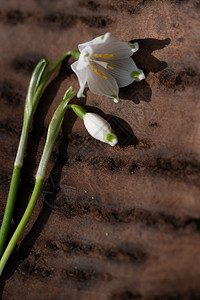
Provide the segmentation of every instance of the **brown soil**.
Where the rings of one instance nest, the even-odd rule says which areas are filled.
[[[92,1],[76,0],[41,1],[37,0],[19,1],[8,0],[0,3],[0,113],[0,135],[1,139],[0,160],[0,204],[0,218],[2,218],[21,129],[26,91],[32,70],[38,59],[45,57],[54,62],[67,50],[77,49],[77,45],[109,31],[120,39],[139,42],[140,49],[134,56],[136,63],[146,73],[146,80],[120,90],[121,103],[115,104],[104,97],[96,96],[87,90],[87,98],[73,101],[88,105],[88,110],[98,112],[109,120],[119,137],[119,145],[113,148],[93,140],[87,133],[81,121],[74,117],[71,112],[66,114],[62,132],[57,141],[48,169],[48,177],[33,215],[0,280],[0,298],[5,299],[82,299],[113,300],[144,299],[200,299],[200,235],[193,218],[200,218],[200,104],[199,100],[200,84],[200,9],[198,0],[145,1],[127,0],[96,0]],[[28,144],[14,218],[13,230],[21,217],[34,184],[34,174],[42,152],[47,126],[52,115],[69,84],[78,90],[78,81],[70,69],[71,59],[65,62],[46,88],[36,112]]]

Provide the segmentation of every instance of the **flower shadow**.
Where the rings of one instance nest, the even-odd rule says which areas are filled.
[[[171,43],[169,38],[162,40],[155,39],[151,38],[145,38],[147,39],[130,40],[131,43],[135,42],[139,42],[139,49],[133,56],[135,62],[138,68],[143,70],[144,74],[145,74],[146,78],[150,72],[155,73],[159,72],[167,67],[167,63],[165,61],[161,61],[151,54],[153,51],[162,49]],[[147,80],[143,80],[139,82],[134,81],[133,83],[126,87],[120,89],[119,95],[120,99],[131,100],[136,104],[140,103],[140,101],[151,102],[152,91],[149,85],[146,81]]]
[[[117,136],[118,140],[118,145],[120,148],[124,148],[130,145],[134,145],[134,146],[138,145],[139,142],[132,129],[128,123],[123,119],[110,114],[106,114],[98,108],[89,106],[86,106],[86,110],[89,112],[95,113],[99,115],[105,119],[111,126],[114,132]]]
[[[139,144],[139,141],[129,124],[124,120],[121,118],[111,115],[106,114],[105,118],[109,123],[117,136],[118,140],[118,145],[120,148],[124,148],[130,145],[131,145],[135,146]]]

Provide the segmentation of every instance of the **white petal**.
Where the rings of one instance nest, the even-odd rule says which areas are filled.
[[[132,58],[128,57],[129,58],[126,58],[118,60],[112,60],[114,61],[109,60],[109,63],[111,67],[114,67],[114,70],[110,69],[107,70],[107,72],[113,76],[116,80],[118,85],[120,88],[128,85],[134,81],[134,80],[139,81],[145,78],[144,73],[139,69],[137,67],[135,63]]]
[[[113,37],[114,36],[110,33],[106,33],[105,35],[100,35],[102,36],[97,37],[92,40],[78,45],[78,48],[80,52],[87,46],[91,46],[99,44],[103,44],[109,40],[111,40]]]
[[[112,60],[116,60],[132,56],[133,52],[131,47],[127,42],[121,41],[118,40],[113,37],[112,39],[108,39],[107,42],[95,45],[92,45],[94,55],[95,54],[111,54],[115,55],[111,58],[108,59]],[[99,57],[98,60],[104,60],[105,62],[105,58],[103,58]]]
[[[94,137],[94,138],[102,141],[105,142],[105,133],[110,133],[112,129],[110,125],[104,119],[98,115],[94,113],[86,113],[86,115],[84,117],[84,123],[86,128],[90,135]]]
[[[110,33],[106,33],[106,34],[96,38],[88,42],[79,45],[78,47],[81,52],[86,46],[91,46],[93,50],[93,53],[98,54],[114,54],[113,58],[111,59],[113,60],[121,58],[128,57],[132,56],[133,52],[135,52],[139,49],[138,43],[129,43],[119,40],[118,40]],[[103,58],[99,58],[98,60],[103,60]]]
[[[86,128],[90,135],[96,139],[109,144],[112,146],[116,145],[117,143],[117,138],[115,134],[114,134],[110,125],[107,121],[98,115],[94,113],[86,113],[86,114],[84,117],[84,123]]]
[[[111,97],[112,99],[115,103],[119,103],[119,98],[117,97]]]
[[[72,70],[74,71],[78,78],[79,83],[80,87],[79,92],[78,90],[77,96],[78,98],[83,97],[85,97],[83,93],[85,86],[87,78],[86,75],[87,68],[79,70],[77,70],[77,67],[79,62],[77,61],[72,64],[71,65]]]
[[[115,146],[118,142],[118,140],[116,136],[115,138],[113,138],[111,142],[107,142],[112,146]]]
[[[119,90],[119,88],[116,81],[112,75],[108,73],[108,70],[104,69],[104,68],[97,64],[93,63],[94,67],[102,73],[103,75],[108,77],[108,79],[106,79],[102,77],[99,75],[89,67],[87,69],[87,83],[90,90],[95,94],[99,95],[103,95],[117,98]]]
[[[78,71],[83,69],[87,67],[89,64],[89,60],[91,56],[92,58],[93,51],[92,53],[92,48],[90,46],[86,46],[88,47],[85,47],[83,51],[80,54],[78,61],[78,66],[77,64],[76,68]]]

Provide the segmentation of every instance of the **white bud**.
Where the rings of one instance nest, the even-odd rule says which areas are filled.
[[[104,119],[98,115],[94,113],[86,113],[83,120],[86,128],[90,135],[96,139],[108,144],[112,146],[114,146],[116,145],[118,141],[116,135],[114,134],[112,129],[109,123]]]

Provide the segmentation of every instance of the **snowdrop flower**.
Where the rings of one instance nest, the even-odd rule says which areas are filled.
[[[98,37],[88,42],[78,45],[80,53],[79,60],[73,63],[71,66],[78,78],[80,87],[77,97],[84,97],[83,93],[86,83],[91,91],[95,94],[104,95],[110,98],[115,102],[119,102],[118,98],[119,88],[127,86],[135,80],[139,81],[145,78],[143,71],[138,68],[130,56],[139,49],[138,43],[130,43],[118,40],[110,33],[106,33],[106,34]]]
[[[116,136],[113,131],[109,123],[104,119],[98,115],[94,113],[86,113],[83,118],[85,126],[90,135],[96,139],[108,144],[112,146],[114,146],[116,145],[118,141]]]

